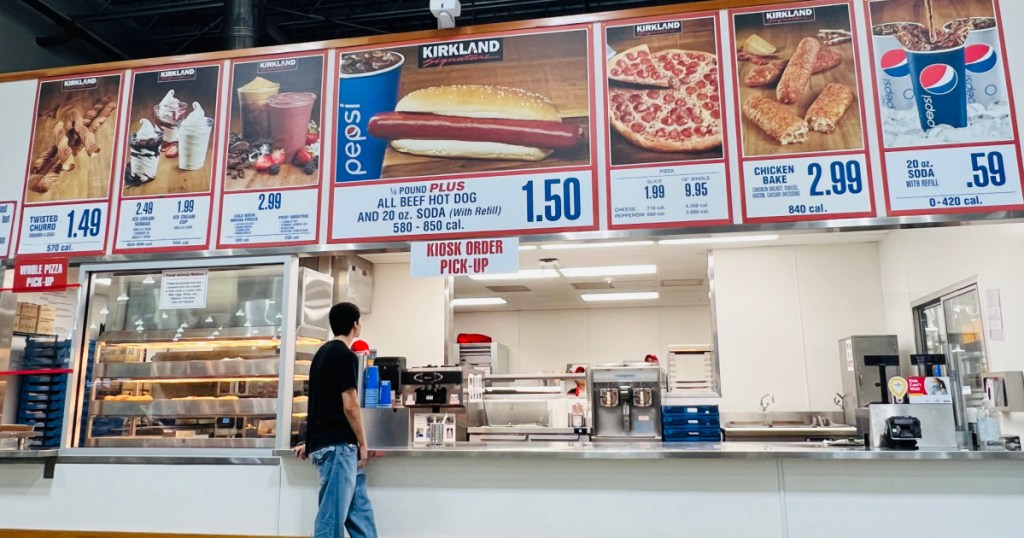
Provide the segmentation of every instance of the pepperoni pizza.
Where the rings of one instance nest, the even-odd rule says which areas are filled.
[[[635,145],[652,151],[673,152],[697,152],[710,150],[722,144],[722,114],[719,90],[719,71],[716,56],[705,52],[671,49],[652,54],[645,44],[618,54],[608,61],[609,80],[618,84],[609,87],[609,116],[613,128],[626,139]]]

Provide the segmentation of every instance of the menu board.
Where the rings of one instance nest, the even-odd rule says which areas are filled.
[[[102,255],[106,248],[116,135],[123,73],[108,72],[68,78],[45,79],[38,85],[23,198],[23,208],[17,251],[19,256],[61,253],[69,255]]]
[[[719,55],[720,48],[717,18],[712,14],[637,19],[603,25],[605,100],[608,117],[608,221],[610,229],[672,227],[731,223],[731,193],[725,141],[726,135]]]
[[[230,84],[230,120],[224,165],[218,248],[312,244],[319,240],[321,126],[324,106],[326,53],[303,56],[285,55],[253,58],[247,61],[233,63]]]
[[[155,252],[205,249],[209,245],[212,186],[218,145],[216,141],[222,63],[202,63],[170,65],[134,72],[128,104],[129,120],[124,142],[124,169],[121,175],[121,197],[114,248],[114,253]]]
[[[339,83],[329,241],[382,240],[595,230],[599,226],[596,217],[596,152],[591,134],[595,131],[592,62],[593,42],[589,25],[555,29],[473,35],[470,39],[424,41],[339,51]]]
[[[995,0],[890,0],[870,2],[866,8],[870,26],[873,78],[878,98],[878,124],[888,213],[893,216],[1002,211],[1024,207],[1019,141],[1000,20]]]
[[[852,3],[827,1],[798,3],[731,12],[731,38],[736,60],[735,82],[741,142],[740,169],[744,222],[786,222],[875,216],[864,109],[862,105],[860,67]]]
[[[0,259],[4,259],[8,257],[10,253],[10,245],[12,238],[13,222],[16,210],[17,203],[13,201],[0,202]]]

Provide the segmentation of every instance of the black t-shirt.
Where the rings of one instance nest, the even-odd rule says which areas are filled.
[[[333,340],[320,347],[313,359],[310,369],[306,443],[307,453],[311,453],[321,448],[339,444],[357,444],[357,438],[344,413],[342,395],[345,391],[357,388],[358,357],[342,341]]]

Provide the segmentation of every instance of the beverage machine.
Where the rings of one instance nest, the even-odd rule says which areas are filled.
[[[591,389],[593,421],[593,439],[597,441],[606,440],[658,440],[662,439],[661,414],[661,369],[656,365],[648,366],[598,366],[591,369]]]
[[[425,441],[425,430],[430,424],[442,421],[446,425],[452,425],[451,441],[468,441],[467,427],[483,425],[483,372],[472,368],[453,366],[429,366],[403,369],[400,375],[402,400],[404,407],[409,409],[412,437],[414,443]]]

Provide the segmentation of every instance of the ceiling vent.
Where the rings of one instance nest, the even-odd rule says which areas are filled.
[[[486,286],[487,289],[495,293],[505,293],[524,292],[528,292],[533,291],[526,286],[520,285],[496,285],[494,286]]]
[[[593,290],[599,290],[614,289],[614,285],[610,282],[600,281],[602,282],[590,282],[572,283],[571,285],[574,289],[582,291]]]
[[[671,287],[694,286],[701,286],[705,282],[701,279],[665,279],[661,281],[661,287]]]

